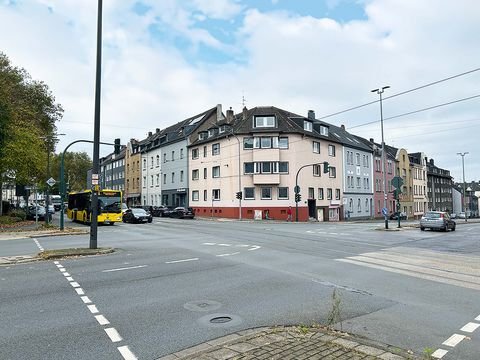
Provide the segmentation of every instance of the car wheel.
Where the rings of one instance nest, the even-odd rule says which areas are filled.
[[[447,231],[447,227],[446,226],[442,228],[441,227],[441,231],[446,232]]]
[[[454,231],[456,230],[456,226],[454,225],[451,230]]]
[[[148,219],[148,223],[152,223],[152,219]]]
[[[421,232],[422,231],[425,231],[425,227],[420,227]]]

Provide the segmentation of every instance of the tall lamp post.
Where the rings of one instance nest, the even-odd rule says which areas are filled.
[[[238,146],[238,188],[237,197],[239,201],[239,220],[242,220],[242,198],[243,196],[241,184],[241,144],[240,140],[237,136],[233,131],[233,127],[232,129],[231,127],[229,133],[237,140]]]
[[[387,191],[386,187],[387,183],[386,178],[386,165],[385,146],[384,137],[383,118],[382,95],[385,89],[391,88],[389,86],[384,86],[384,87],[371,90],[371,92],[375,92],[379,94],[380,100],[380,111],[381,123],[382,155],[382,162],[383,182],[384,204],[384,208],[387,209]],[[384,214],[385,222],[385,229],[388,229],[388,211]]]
[[[462,164],[463,182],[463,194],[462,211],[465,215],[465,222],[467,222],[466,203],[466,190],[465,175],[464,156],[468,154],[469,154],[469,152],[465,152],[461,153],[460,152],[456,154],[459,155],[462,157]]]

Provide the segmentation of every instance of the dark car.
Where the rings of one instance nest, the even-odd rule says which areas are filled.
[[[174,208],[172,207],[162,206],[161,218],[162,217],[170,217],[170,215],[174,210]]]
[[[125,211],[122,219],[124,223],[147,223],[145,222],[151,223],[152,221],[152,215],[141,208],[133,208]]]
[[[391,219],[389,220],[398,220],[399,216],[400,218],[400,220],[407,220],[407,216],[406,213],[402,212],[394,212],[396,213],[392,213],[389,218]]]
[[[27,209],[27,213],[26,216],[27,220],[35,220],[36,217],[37,219],[38,220],[45,220],[46,215],[46,211],[44,206],[31,206]],[[52,216],[50,212],[49,214],[49,220],[53,219],[52,218]]]
[[[449,214],[445,212],[434,211],[430,211],[425,213],[425,215],[421,218],[420,223],[420,228],[423,232],[426,228],[430,228],[432,230],[437,230],[446,231],[449,229],[455,231],[456,227],[456,223],[450,218]]]
[[[176,207],[176,208],[172,210],[169,214],[170,217],[175,218],[188,218],[193,219],[194,217],[194,212],[192,208],[190,207],[187,208],[183,207]]]

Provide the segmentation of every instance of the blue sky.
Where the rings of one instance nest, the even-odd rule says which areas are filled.
[[[480,2],[473,0],[327,0],[104,0],[103,25],[102,119],[101,139],[108,141],[119,136],[125,143],[131,138],[143,139],[149,131],[168,126],[219,104],[240,112],[245,98],[247,107],[272,105],[303,115],[311,109],[320,117],[375,100],[371,89],[389,85],[386,96],[480,67],[480,48],[478,44]],[[80,137],[93,137],[96,21],[97,1],[31,0],[0,0],[0,49],[18,66],[23,67],[35,78],[46,82],[65,109],[64,119],[58,124],[59,133],[65,133],[59,148]],[[423,151],[441,167],[449,168],[458,180],[461,173],[461,163],[456,153],[468,151],[466,178],[480,180],[480,157],[474,155],[478,148],[478,126],[480,122],[478,98],[385,122],[386,143],[414,152]],[[480,71],[384,101],[384,116],[389,117],[479,94]],[[354,127],[379,118],[379,106],[373,105],[324,119],[335,125],[344,125],[357,135],[380,140],[380,124]]]

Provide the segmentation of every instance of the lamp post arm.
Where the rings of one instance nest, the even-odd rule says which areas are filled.
[[[317,165],[323,165],[320,163],[315,163],[311,164],[307,164],[300,167],[297,171],[295,181],[295,188],[299,187],[298,186],[298,177],[301,170],[306,167]],[[297,202],[295,197],[296,209],[296,220],[294,221],[298,222],[298,200]]]

